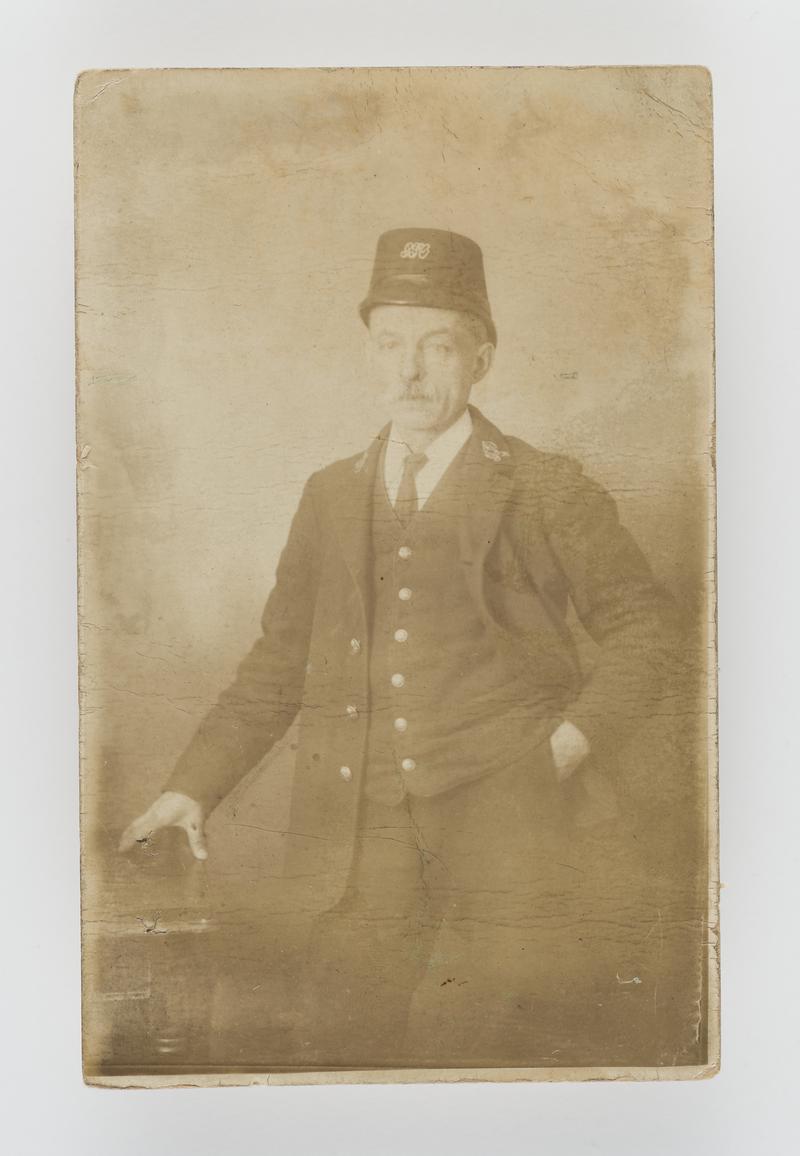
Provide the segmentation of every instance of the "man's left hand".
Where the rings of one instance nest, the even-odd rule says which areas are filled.
[[[581,731],[568,720],[560,724],[550,737],[550,743],[558,781],[563,782],[569,778],[588,755],[590,751],[589,743]]]

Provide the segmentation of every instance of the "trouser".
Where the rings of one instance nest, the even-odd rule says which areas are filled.
[[[511,767],[432,798],[408,797],[396,807],[363,801],[349,885],[342,902],[316,920],[307,955],[301,1049],[304,1063],[347,1067],[535,1066],[648,1063],[657,1029],[652,1019],[652,985],[659,982],[658,935],[636,844],[616,823],[589,835],[571,830],[549,755],[529,764]]]

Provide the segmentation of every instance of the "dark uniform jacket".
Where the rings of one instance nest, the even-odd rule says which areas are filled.
[[[655,583],[643,555],[618,519],[614,501],[568,457],[541,452],[516,437],[506,437],[473,407],[473,432],[464,452],[464,515],[458,519],[458,556],[482,620],[516,656],[520,696],[532,703],[525,734],[532,747],[545,742],[562,721],[571,720],[589,740],[595,761],[614,751],[634,723],[656,711],[668,645],[669,600]],[[339,887],[350,861],[364,771],[369,718],[369,681],[371,561],[371,506],[383,432],[366,452],[316,472],[306,483],[262,618],[263,632],[180,759],[166,789],[184,792],[211,810],[286,732],[299,712],[299,737],[287,857],[288,872]],[[569,601],[599,649],[589,677],[583,675],[567,618]],[[464,773],[459,761],[444,760],[418,790],[428,795],[457,788]],[[498,751],[485,751],[485,773],[497,767]]]

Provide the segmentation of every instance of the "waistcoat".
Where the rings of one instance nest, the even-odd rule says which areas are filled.
[[[435,793],[429,782],[436,765],[456,763],[469,780],[528,757],[529,709],[519,687],[518,670],[508,658],[501,639],[487,625],[470,591],[459,549],[458,520],[469,515],[465,498],[462,448],[423,507],[403,526],[391,505],[385,490],[382,457],[378,464],[372,504],[372,612],[369,675],[370,698],[365,790],[368,797],[387,804],[397,803],[406,795]]]

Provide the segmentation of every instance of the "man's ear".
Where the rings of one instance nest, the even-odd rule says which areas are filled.
[[[488,373],[492,366],[495,352],[495,346],[489,342],[485,342],[478,347],[475,356],[475,360],[473,374],[473,384],[475,384],[483,379]]]

